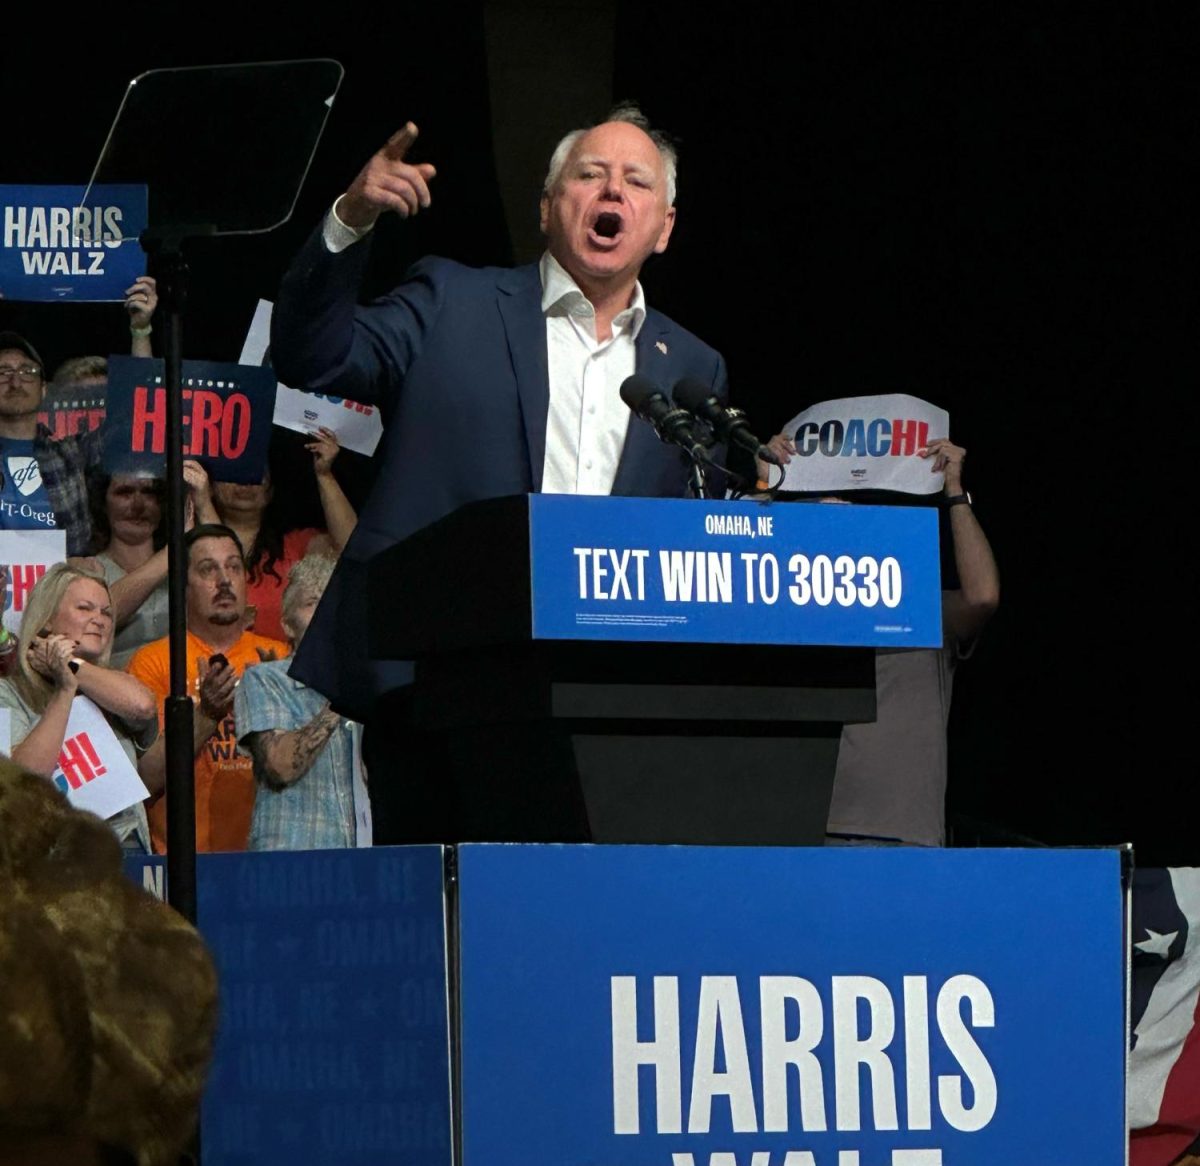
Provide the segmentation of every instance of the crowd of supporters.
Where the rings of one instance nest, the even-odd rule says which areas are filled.
[[[334,715],[320,695],[288,681],[286,658],[302,635],[331,570],[356,522],[355,510],[335,471],[341,448],[333,431],[322,427],[307,435],[275,428],[265,475],[253,484],[214,480],[198,460],[184,463],[189,683],[194,701],[198,842],[201,850],[308,848],[367,844],[370,833],[357,727]],[[163,699],[169,690],[166,489],[162,477],[108,472],[100,449],[107,369],[104,357],[72,356],[49,377],[35,344],[16,332],[0,332],[0,459],[28,458],[24,481],[11,481],[43,516],[23,523],[12,506],[0,510],[0,530],[45,528],[48,511],[67,536],[67,561],[48,570],[26,597],[19,633],[0,632],[0,709],[8,710],[12,759],[49,778],[55,775],[79,695],[96,705],[151,795],[109,820],[123,846],[132,853],[165,850],[165,754],[162,737]],[[133,356],[150,356],[157,288],[144,276],[126,294]],[[270,663],[270,683],[242,685],[248,673]]]

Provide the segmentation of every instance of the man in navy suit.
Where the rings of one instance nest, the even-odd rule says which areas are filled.
[[[636,371],[669,390],[682,376],[698,377],[726,398],[725,362],[717,352],[645,304],[638,276],[648,256],[665,251],[675,222],[675,151],[633,107],[622,107],[601,125],[567,134],[553,154],[541,201],[541,225],[548,247],[540,263],[516,269],[471,269],[443,259],[423,259],[392,292],[364,308],[356,304],[371,228],[382,213],[412,216],[430,205],[434,166],[405,160],[418,132],[411,122],[391,137],[338,200],[285,276],[274,312],[271,355],[282,381],[316,391],[330,390],[380,407],[385,426],[379,476],[290,673],[328,696],[336,710],[369,724],[380,695],[410,681],[406,664],[367,664],[366,565],[374,555],[470,501],[536,491],[683,497],[689,474],[680,451],[659,441],[651,428],[633,416],[618,397],[621,382]],[[447,450],[471,451],[470,466],[460,474],[446,473]]]

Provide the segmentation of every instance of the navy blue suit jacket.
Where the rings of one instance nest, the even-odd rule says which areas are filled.
[[[282,382],[378,405],[384,421],[378,477],[292,666],[290,674],[329,696],[337,712],[365,721],[378,694],[411,680],[410,666],[400,662],[369,664],[365,571],[372,556],[469,502],[541,490],[549,396],[546,335],[538,267],[472,269],[444,259],[421,260],[395,290],[367,307],[355,306],[368,247],[360,243],[335,256],[327,252],[319,231],[312,236],[285,276],[273,314],[271,355]],[[698,377],[727,398],[725,363],[719,354],[661,314],[649,310],[636,342],[637,370],[669,390],[681,376]],[[687,465],[680,451],[659,441],[652,428],[632,415],[612,491],[613,495],[683,497],[687,492]]]

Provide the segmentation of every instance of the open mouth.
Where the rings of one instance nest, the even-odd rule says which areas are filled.
[[[623,230],[623,222],[619,213],[608,211],[604,211],[597,216],[590,229],[590,233],[594,239],[608,243],[614,242],[621,234]]]

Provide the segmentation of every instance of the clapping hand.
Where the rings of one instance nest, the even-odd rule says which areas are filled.
[[[28,649],[28,659],[31,668],[60,689],[74,689],[77,685],[72,664],[78,645],[66,635],[48,633],[34,638]]]

